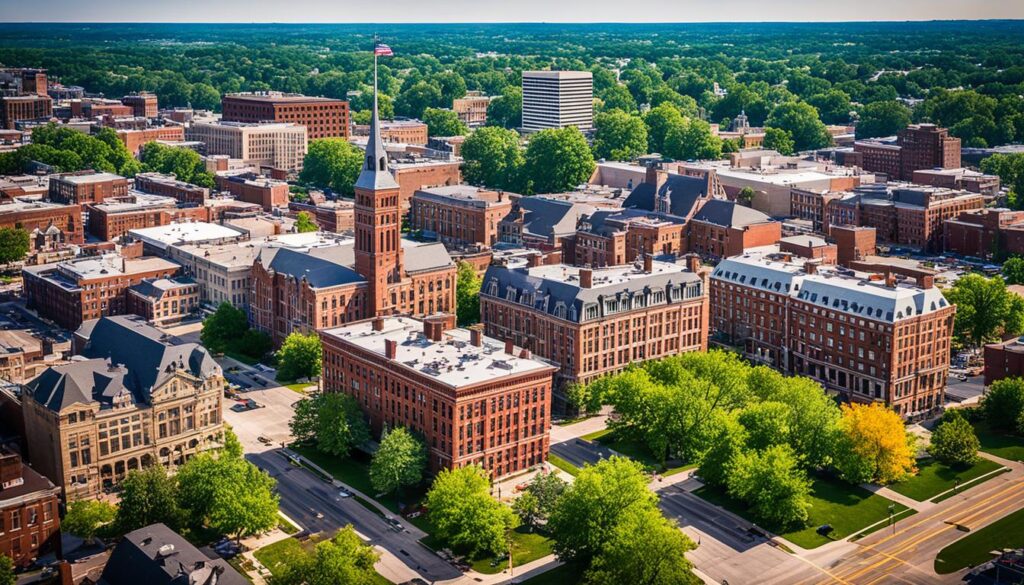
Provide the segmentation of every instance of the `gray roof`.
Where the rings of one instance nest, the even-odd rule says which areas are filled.
[[[128,289],[145,297],[156,299],[162,298],[165,293],[176,288],[190,285],[196,283],[192,279],[183,277],[174,279],[165,278],[153,279],[145,279]]]
[[[219,367],[204,347],[197,343],[171,344],[159,330],[149,325],[140,317],[132,315],[99,318],[85,322],[75,334],[87,340],[81,354],[87,359],[49,368],[26,385],[37,401],[56,412],[75,403],[87,404],[97,402],[103,407],[112,403],[113,398],[124,392],[130,392],[136,404],[148,404],[154,387],[160,386],[177,371],[182,370],[193,376],[204,379],[219,373]]]
[[[641,209],[624,209],[620,210],[599,210],[588,216],[582,217],[580,222],[588,224],[590,233],[606,234],[618,230],[617,226],[611,226],[608,222],[628,222],[632,220],[643,219],[678,224],[685,224],[685,218],[656,212],[652,212]]]
[[[549,238],[554,235],[562,235],[574,233],[580,216],[593,214],[596,210],[593,206],[537,196],[520,198],[516,204],[523,214],[523,229],[524,233],[540,237]]]
[[[710,200],[693,216],[692,220],[728,227],[741,228],[760,223],[767,223],[772,221],[768,215],[754,209],[740,205],[733,201],[717,200]]]
[[[627,301],[638,295],[645,295],[644,307],[690,299],[703,295],[703,282],[699,275],[687,271],[680,263],[654,261],[652,273],[646,273],[636,267],[629,265],[592,270],[593,284],[591,288],[580,287],[579,268],[563,264],[534,267],[511,267],[492,264],[485,273],[481,289],[481,295],[528,305],[534,309],[574,322],[589,320],[584,310],[589,305],[597,305],[597,319],[629,309],[608,312],[603,303],[607,300]],[[680,292],[678,300],[666,293],[659,302],[649,295],[659,291],[668,293],[672,288]]]
[[[384,143],[380,135],[380,123],[378,111],[377,80],[375,69],[374,86],[374,95],[370,131],[365,152],[363,167],[354,187],[370,190],[385,189],[398,189],[399,185],[390,171],[388,165],[388,159]]]
[[[707,191],[708,183],[705,179],[672,173],[669,173],[666,180],[657,190],[657,197],[668,197],[670,201],[669,213],[683,217],[689,217],[699,199],[710,197]],[[656,211],[654,185],[644,182],[633,189],[623,204],[623,208],[635,208]]]
[[[247,585],[248,581],[225,561],[218,558],[212,559],[165,525],[158,523],[127,533],[113,550],[100,578],[98,585]]]
[[[325,288],[366,281],[365,277],[354,270],[355,258],[354,243],[349,242],[335,246],[326,246],[300,250],[285,248],[262,248],[256,257],[269,269],[298,278],[306,278],[312,288]],[[422,272],[451,266],[453,263],[444,245],[438,242],[420,243],[402,238],[401,242],[404,252],[405,268],[407,272]]]

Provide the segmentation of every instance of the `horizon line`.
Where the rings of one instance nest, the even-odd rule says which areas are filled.
[[[976,23],[989,22],[1024,23],[1024,18],[970,18],[932,19],[900,19],[804,20],[705,20],[683,21],[591,21],[574,20],[526,21],[478,20],[456,21],[380,21],[346,22],[284,21],[189,21],[155,20],[149,21],[93,20],[24,20],[0,21],[0,26],[11,25],[94,25],[98,24],[113,25],[324,25],[351,26],[382,25],[545,25],[681,25],[704,24],[834,24],[857,23],[869,24],[874,23],[896,24],[945,23]]]

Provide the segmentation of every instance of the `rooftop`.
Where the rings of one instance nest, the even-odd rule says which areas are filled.
[[[150,194],[139,191],[131,190],[129,194],[133,201],[126,201],[114,199],[108,199],[103,203],[93,205],[92,207],[109,213],[119,213],[135,211],[140,211],[148,209],[164,207],[175,207],[177,202],[174,198]]]
[[[241,238],[244,234],[234,229],[222,225],[203,222],[188,222],[130,230],[129,234],[134,237],[163,249],[172,244],[182,244],[218,241],[223,241]]]
[[[98,173],[76,174],[61,175],[53,177],[52,179],[79,185],[84,184],[90,184],[121,180],[126,180],[125,177],[111,173],[102,172]]]
[[[552,71],[545,70],[541,71],[522,71],[523,78],[530,77],[534,78],[557,79],[592,79],[593,73],[589,71]]]
[[[432,341],[423,334],[423,322],[409,317],[384,317],[383,330],[374,331],[373,319],[323,331],[323,335],[348,343],[381,356],[386,356],[385,341],[390,340],[396,342],[396,356],[391,362],[394,366],[415,371],[428,376],[449,387],[456,389],[533,372],[554,372],[554,367],[537,359],[518,357],[505,352],[505,343],[482,335],[481,346],[474,346],[470,341],[470,330],[460,328],[445,330],[441,341]]]
[[[0,203],[0,215],[4,214],[28,211],[38,210],[68,208],[73,206],[68,205],[43,201],[32,201],[16,199],[9,202]]]
[[[300,94],[276,92],[271,91],[269,92],[252,92],[230,93],[223,97],[230,98],[266,102],[289,102],[298,103],[315,101],[320,102],[342,102],[342,100],[332,98],[307,96]]]
[[[181,536],[163,524],[154,524],[126,534],[113,550],[100,578],[99,585],[135,585],[143,582],[149,585],[211,585],[245,585],[249,582],[225,561],[219,558],[211,559]]]

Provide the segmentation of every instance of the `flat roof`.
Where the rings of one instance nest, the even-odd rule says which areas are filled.
[[[53,179],[67,182],[75,184],[88,184],[119,180],[126,180],[126,178],[112,173],[102,172],[100,173],[94,173],[79,175],[66,175],[53,177]]]
[[[217,224],[202,222],[188,222],[130,230],[129,234],[142,240],[165,247],[177,243],[192,243],[217,240],[223,240],[242,237],[242,233],[237,230]]]
[[[592,283],[591,290],[598,290],[602,288],[613,288],[626,283],[635,282],[642,283],[656,275],[679,274],[692,274],[687,271],[686,265],[660,261],[653,261],[651,273],[643,271],[631,264],[602,268],[592,269]],[[566,283],[576,287],[580,286],[579,274],[582,267],[565,264],[551,264],[538,266],[525,269],[530,277]]]
[[[385,345],[387,339],[396,342],[396,357],[389,362],[398,367],[414,371],[432,378],[442,384],[456,389],[482,383],[525,374],[556,370],[554,366],[534,358],[523,358],[505,353],[505,343],[483,335],[480,347],[470,344],[470,331],[462,328],[451,329],[444,332],[441,342],[430,341],[423,333],[423,322],[409,317],[386,317],[381,331],[373,330],[373,319],[322,331],[324,335],[356,346],[380,356],[386,356]]]
[[[319,96],[307,96],[299,94],[289,94],[277,92],[262,92],[260,93],[230,93],[223,96],[227,98],[242,99],[246,100],[268,102],[294,102],[298,103],[303,102],[317,101],[322,102],[343,102],[344,100]]]
[[[176,207],[178,201],[171,197],[156,195],[130,189],[129,194],[135,200],[130,202],[118,201],[114,199],[108,199],[103,203],[92,205],[93,208],[104,211],[108,213],[115,213],[145,210],[160,207]]]
[[[71,207],[71,205],[48,202],[49,201],[29,201],[16,199],[9,202],[0,203],[0,215],[19,212],[36,210],[51,209],[55,210],[57,209]]]
[[[557,79],[592,79],[593,73],[589,71],[562,71],[537,70],[533,71],[522,71],[522,78],[530,77],[534,78]]]

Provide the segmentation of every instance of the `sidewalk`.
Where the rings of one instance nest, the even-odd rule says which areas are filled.
[[[553,444],[571,440],[607,428],[607,421],[608,417],[606,413],[601,413],[581,421],[575,423],[564,425],[552,425],[550,432],[550,443]]]

